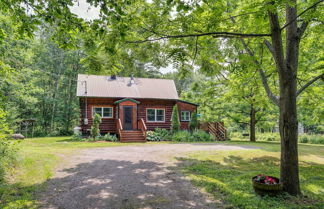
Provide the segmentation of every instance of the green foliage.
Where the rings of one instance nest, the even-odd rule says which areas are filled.
[[[299,137],[299,142],[302,143],[308,143],[309,141],[307,137],[306,136],[303,136]]]
[[[108,134],[106,134],[102,137],[101,138],[102,140],[107,141],[113,142],[117,142],[118,140],[117,136],[114,134],[106,133]]]
[[[162,139],[156,132],[152,131],[147,131],[147,135],[146,139],[149,141],[161,141]]]
[[[71,138],[72,141],[86,141],[87,139],[82,136],[81,132],[77,132],[79,133],[74,133]]]
[[[171,137],[170,131],[169,131],[166,129],[157,128],[153,131],[148,131],[147,134],[147,140],[150,141],[165,141],[170,139]]]
[[[156,128],[154,131],[155,134],[160,137],[162,141],[169,140],[171,136],[170,130],[169,132],[167,129],[160,128]]]
[[[198,122],[197,113],[195,110],[192,114],[191,119],[189,123],[189,129],[192,131],[196,130],[198,127]]]
[[[214,141],[214,137],[208,133],[202,130],[196,130],[192,132],[192,136],[191,137],[192,141]]]
[[[323,163],[324,146],[306,145],[299,145],[300,150],[299,157],[302,162],[300,165],[300,173],[303,178],[301,185],[304,196],[295,197],[285,196],[282,198],[259,197],[253,190],[251,182],[251,178],[258,174],[270,175],[280,177],[278,168],[280,153],[280,143],[264,143],[260,142],[254,143],[244,142],[245,145],[249,145],[261,148],[253,150],[218,151],[198,152],[190,154],[188,157],[180,158],[181,162],[177,165],[182,168],[186,176],[188,176],[195,185],[203,189],[221,201],[218,208],[236,208],[263,209],[272,208],[276,209],[305,208],[322,208],[322,203],[324,199],[321,191],[324,180],[324,170]],[[224,142],[233,145],[243,145],[242,143],[232,142]]]
[[[177,105],[176,104],[173,108],[172,114],[171,129],[173,133],[175,133],[180,130],[180,127],[179,114]]]
[[[93,125],[91,127],[91,135],[93,139],[94,140],[98,139],[96,138],[100,136],[100,131],[99,126],[101,122],[101,116],[99,114],[95,114],[93,120]]]
[[[299,142],[302,143],[317,144],[324,144],[324,137],[323,133],[322,135],[313,135],[303,134],[299,136]]]
[[[181,142],[197,142],[210,141],[214,141],[214,140],[213,136],[212,136],[206,132],[202,130],[196,130],[192,132],[184,131],[179,131],[173,134],[172,137],[172,141]]]
[[[186,142],[191,141],[191,136],[193,136],[189,133],[191,132],[185,131],[179,131],[175,132],[172,136],[172,141],[181,142]]]
[[[17,161],[17,150],[16,141],[8,140],[8,136],[11,132],[8,125],[6,121],[6,115],[2,109],[0,107],[0,188],[4,180],[5,176],[10,170],[14,169],[14,166]]]
[[[1,185],[5,179],[5,175],[10,172],[15,168],[15,164],[17,163],[17,155],[18,157],[17,148],[17,142],[4,139],[0,139],[0,187]]]

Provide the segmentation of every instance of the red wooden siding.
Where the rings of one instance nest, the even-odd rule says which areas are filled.
[[[142,102],[138,105],[138,118],[143,118],[147,127],[148,130],[153,130],[156,128],[161,128],[168,129],[168,131],[171,127],[171,121],[172,109],[175,103],[175,101],[171,100],[149,100],[139,99],[138,101]],[[151,108],[155,108],[164,109],[165,113],[164,122],[148,122],[147,119],[146,113],[146,109],[150,109]]]
[[[91,126],[93,121],[92,114],[92,107],[97,106],[101,106],[106,107],[104,106],[109,106],[113,107],[113,118],[102,118],[102,121],[99,127],[101,131],[101,132],[105,133],[110,132],[116,132],[117,105],[114,105],[114,101],[116,101],[116,99],[102,98],[87,98],[87,111],[88,125],[84,125],[85,111],[85,98],[81,98],[80,100],[81,118],[81,128],[83,133],[87,133],[88,132],[90,133]]]
[[[83,133],[89,133],[92,123],[92,107],[97,106],[109,106],[113,107],[113,118],[102,118],[102,123],[100,124],[100,128],[101,132],[105,133],[109,132],[116,133],[116,120],[119,116],[123,120],[122,112],[122,108],[118,108],[119,106],[126,105],[134,105],[133,113],[134,129],[138,128],[137,127],[137,119],[143,118],[149,131],[158,128],[171,129],[171,119],[173,106],[176,104],[178,105],[179,113],[179,119],[182,110],[186,110],[192,112],[196,110],[197,106],[183,102],[179,101],[172,100],[154,99],[134,99],[140,102],[136,109],[136,104],[130,101],[125,101],[119,104],[114,104],[114,102],[124,98],[80,98],[81,122],[80,120],[81,128]],[[148,122],[147,120],[146,109],[150,108],[155,108],[164,109],[165,113],[164,122]],[[188,122],[181,122],[181,129],[188,129]],[[88,125],[84,125],[85,111],[87,111]],[[85,110],[85,100],[87,100],[87,110]]]
[[[192,115],[192,113],[197,110],[197,106],[192,104],[186,103],[181,101],[177,101],[178,110],[179,112],[179,116],[181,127],[182,130],[186,130],[189,129],[189,122],[183,121],[181,121],[181,111],[190,111],[191,117]]]

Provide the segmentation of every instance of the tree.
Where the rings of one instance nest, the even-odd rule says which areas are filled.
[[[195,110],[192,114],[191,119],[189,123],[189,129],[192,131],[196,130],[198,127],[198,122],[197,113]]]
[[[174,105],[173,109],[172,114],[171,129],[173,133],[175,133],[180,130],[180,125],[179,116],[178,109],[177,105]]]
[[[268,80],[261,63],[254,51],[251,50],[248,42],[242,42],[244,49],[254,60],[267,95],[279,108],[280,115],[279,119],[281,142],[281,179],[285,191],[292,195],[300,194],[298,165],[297,132],[297,109],[296,104],[297,96],[306,88],[322,77],[323,73],[316,76],[297,90],[297,74],[300,42],[307,28],[317,29],[318,24],[309,24],[313,21],[321,22],[322,13],[315,8],[324,0],[312,2],[300,2],[298,6],[303,9],[297,13],[297,0],[281,1],[264,1],[260,0],[250,1],[205,1],[201,2],[169,1],[156,0],[152,3],[141,1],[134,3],[126,2],[118,4],[111,3],[101,4],[102,22],[110,19],[109,29],[114,36],[119,35],[120,42],[137,44],[146,43],[151,43],[152,48],[157,49],[161,46],[165,48],[158,51],[166,53],[170,50],[173,57],[185,66],[190,65],[188,57],[189,51],[194,51],[191,60],[195,60],[197,53],[198,46],[223,48],[227,45],[227,39],[243,40],[247,38],[254,38],[265,43],[276,65],[276,73],[279,89],[279,97],[272,92],[268,84]],[[206,59],[215,61],[219,60],[226,61],[212,50],[203,55]],[[218,74],[221,70],[213,70],[208,74]],[[211,40],[216,38],[220,39],[218,43]],[[99,5],[97,1],[93,0],[92,4]],[[284,26],[280,25],[280,21],[285,21]],[[238,20],[245,21],[238,24]],[[286,44],[284,52],[283,44]],[[212,46],[213,42],[218,44]],[[243,11],[240,15],[239,11]]]
[[[93,125],[91,127],[91,135],[94,141],[95,139],[96,141],[96,138],[100,135],[100,131],[99,126],[101,122],[101,116],[99,114],[95,114],[94,117],[93,121]]]

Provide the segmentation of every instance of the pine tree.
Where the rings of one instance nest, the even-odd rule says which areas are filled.
[[[189,123],[189,128],[192,132],[193,131],[198,128],[198,120],[196,111],[192,113],[192,115],[191,119]]]
[[[101,122],[101,116],[99,114],[95,114],[93,121],[93,125],[91,127],[91,135],[94,140],[99,136],[100,132],[99,126]]]
[[[177,106],[176,104],[173,108],[172,117],[172,121],[171,128],[173,133],[174,133],[180,130],[180,126],[179,115]]]

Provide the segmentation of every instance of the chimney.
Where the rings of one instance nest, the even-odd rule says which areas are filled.
[[[130,79],[131,79],[130,82],[132,84],[136,83],[135,82],[133,75],[132,73]]]

